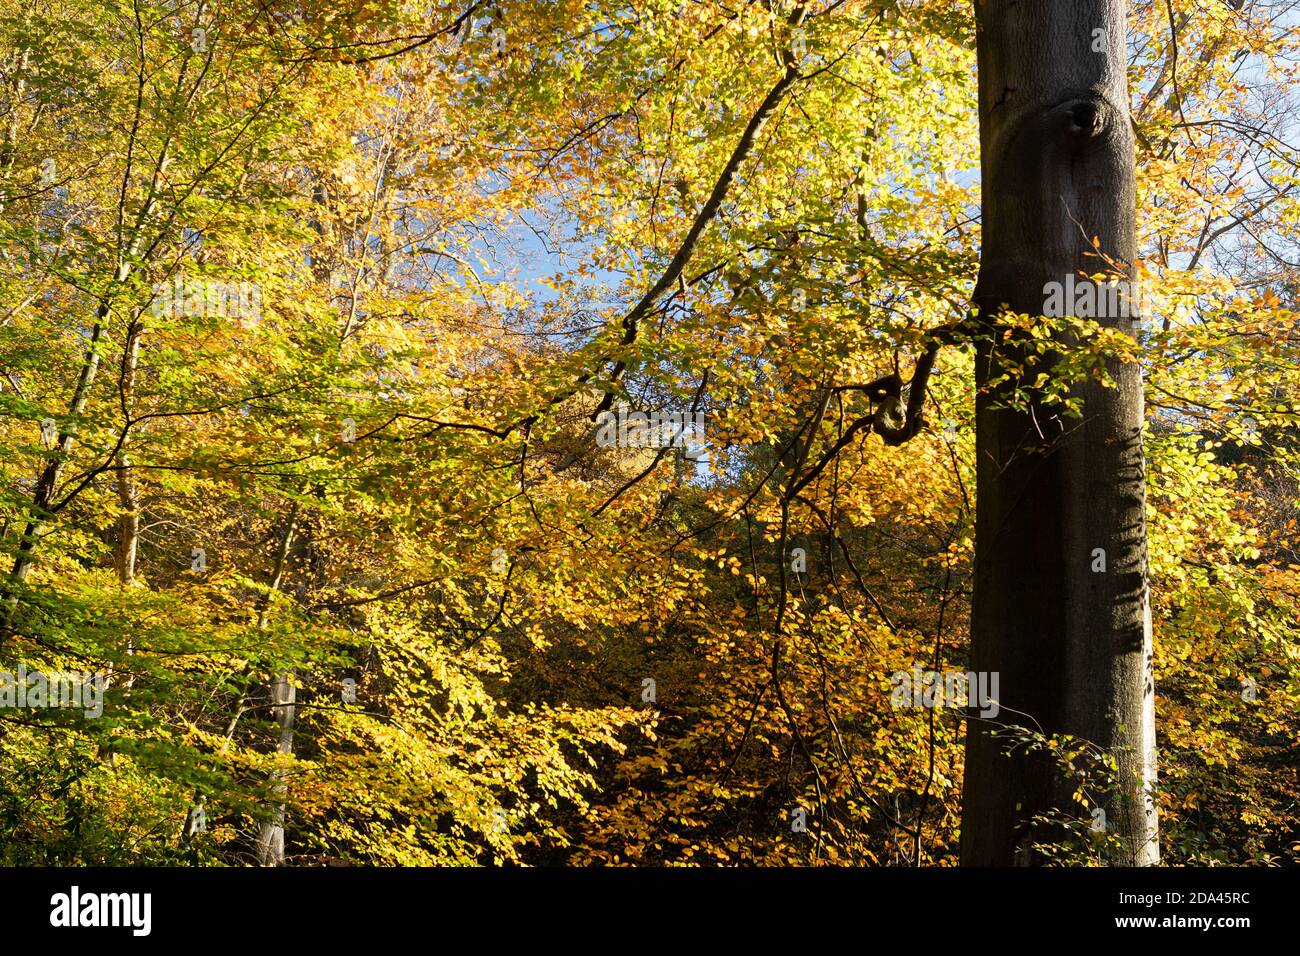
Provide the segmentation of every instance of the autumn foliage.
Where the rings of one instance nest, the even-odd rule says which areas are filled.
[[[269,860],[258,834],[282,825],[285,864],[955,865],[960,817],[964,712],[894,706],[892,673],[966,670],[974,521],[973,338],[967,319],[981,240],[971,4],[954,0],[414,2],[344,0],[0,0],[0,668],[105,674],[103,717],[66,709],[0,708],[0,863],[245,865]],[[1116,354],[1143,367],[1163,858],[1166,863],[1300,863],[1300,527],[1300,340],[1294,243],[1300,158],[1286,136],[1300,38],[1256,3],[1134,2],[1128,40],[1138,146],[1140,280],[1159,306],[1135,339],[1078,319],[1019,316],[1006,321],[1049,351],[1052,323],[1075,324],[1078,346],[1055,365],[1061,392]],[[604,447],[595,441],[597,415],[624,410],[702,413],[700,447]],[[1079,815],[1060,820],[1060,863],[1100,860],[1087,809],[1107,767],[1084,741],[1038,739],[1079,782]]]

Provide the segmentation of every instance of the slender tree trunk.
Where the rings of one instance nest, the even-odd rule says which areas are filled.
[[[283,864],[285,855],[284,829],[285,817],[285,805],[281,798],[288,791],[283,771],[277,769],[270,773],[274,791],[282,800],[274,805],[271,819],[261,823],[258,836],[257,849],[258,863],[264,866],[278,866]],[[275,705],[274,714],[279,727],[277,754],[293,754],[296,690],[291,681],[291,673],[278,675],[270,686],[271,699]]]
[[[287,755],[293,752],[294,725],[296,714],[296,689],[292,681],[292,672],[286,672],[276,676],[269,686],[269,693],[279,730],[277,753]],[[271,819],[261,823],[257,843],[258,863],[264,866],[283,865],[285,854],[284,841],[285,804],[282,799],[273,806]],[[290,510],[285,531],[276,554],[272,578],[268,592],[262,603],[258,625],[260,630],[265,630],[268,625],[272,597],[280,589],[297,522],[299,508],[296,502]],[[278,769],[271,772],[272,791],[280,797],[288,791],[283,771]]]
[[[118,520],[114,557],[114,565],[120,586],[125,590],[135,587],[135,572],[139,533],[139,494],[131,468],[131,463],[124,440],[123,446],[116,457],[115,471],[119,501],[123,510]],[[99,756],[110,765],[115,765],[115,748],[111,740],[99,746]],[[118,676],[115,667],[110,666],[104,685],[105,692],[116,683]],[[129,690],[133,685],[133,673],[128,670],[122,684],[123,689]],[[134,654],[133,641],[129,636],[126,640],[125,654],[129,657]]]
[[[7,626],[16,607],[19,592],[29,576],[39,542],[47,531],[60,478],[77,440],[77,420],[84,412],[99,369],[101,346],[112,311],[114,295],[120,291],[132,274],[134,262],[139,253],[145,226],[155,215],[160,181],[170,163],[169,155],[165,150],[154,170],[147,195],[135,225],[134,236],[119,260],[112,283],[97,307],[88,345],[64,425],[58,436],[55,452],[40,475],[34,490],[30,516],[9,578],[0,594],[0,627]],[[0,631],[0,646],[5,635]]]
[[[122,406],[128,418],[122,427],[128,431],[123,435],[120,448],[115,458],[115,473],[119,502],[123,510],[118,521],[114,555],[114,564],[119,583],[124,590],[135,587],[140,522],[139,507],[139,491],[129,454],[130,428],[129,415],[134,406],[134,388],[139,360],[140,340],[144,330],[142,319],[138,319],[129,330],[124,348],[120,382]],[[116,757],[111,743],[101,748],[101,754],[111,765]],[[132,689],[134,676],[129,670],[121,686],[126,690]],[[113,684],[118,674],[110,668],[105,685],[105,691]],[[127,637],[125,652],[128,657],[134,654],[133,641]]]
[[[129,453],[130,434],[123,436],[121,446],[115,460],[115,473],[119,502],[123,510],[118,522],[115,554],[115,568],[120,582],[125,588],[134,585],[139,536],[139,492]],[[143,330],[142,320],[138,320],[129,330],[123,356],[121,383],[121,398],[128,415],[134,406],[134,388],[139,359],[140,341]]]
[[[115,468],[119,501],[123,510],[118,522],[114,559],[115,569],[120,583],[125,587],[134,585],[139,536],[139,492],[132,470],[132,461],[124,448],[116,457]]]
[[[16,54],[11,76],[12,91],[8,97],[8,107],[9,119],[4,128],[3,138],[0,142],[0,214],[7,208],[8,192],[12,182],[12,174],[15,162],[22,103],[25,97],[26,83],[30,59],[30,48],[26,48]],[[24,14],[23,37],[27,37],[31,24],[31,8]]]
[[[16,605],[18,591],[25,582],[35,561],[35,553],[40,540],[46,532],[51,515],[50,511],[63,470],[76,442],[77,432],[76,420],[84,411],[100,365],[99,348],[111,308],[110,300],[106,297],[97,309],[88,347],[64,426],[59,433],[55,447],[35,486],[30,514],[0,606],[0,618],[5,624]],[[130,266],[124,262],[118,268],[116,282],[121,283],[129,276]]]
[[[277,754],[292,754],[296,713],[296,689],[292,682],[292,672],[278,674],[271,682],[268,689],[279,731]],[[271,818],[260,824],[256,848],[258,863],[264,866],[278,866],[283,864],[285,855],[284,835],[285,805],[281,800],[272,807]],[[318,173],[312,199],[322,212],[310,222],[320,241],[311,254],[311,267],[316,278],[330,291],[333,285],[333,268],[318,256],[318,252],[332,237],[332,229],[326,224],[328,191],[322,175]],[[259,613],[259,629],[265,629],[268,624],[272,596],[280,589],[300,507],[295,503],[290,511],[286,531],[276,556],[270,588]],[[281,769],[271,773],[272,791],[278,795],[287,794],[287,784]],[[227,740],[231,739],[238,721],[248,706],[247,701],[242,701],[227,730]],[[346,334],[346,328],[340,340],[340,349]]]
[[[1018,372],[1015,345],[991,344],[1000,310],[1044,316],[1046,284],[1110,270],[1093,248],[1129,270],[1135,255],[1134,151],[1126,73],[1126,0],[1076,0],[1026,3],[990,0],[976,4],[983,189],[983,249],[975,300],[984,330],[977,363],[978,504],[971,667],[1000,674],[1000,712],[992,721],[972,712],[968,724],[962,829],[963,865],[1033,864],[1040,859],[1030,844],[1060,832],[1030,823],[1034,815],[1057,813],[1090,822],[1069,799],[1073,787],[1047,757],[1007,753],[1008,739],[990,734],[1000,722],[1083,738],[1118,761],[1117,786],[1097,796],[1091,815],[1119,845],[1107,852],[1113,863],[1143,865],[1158,863],[1155,781],[1154,699],[1144,511],[1143,404],[1140,368],[1111,362],[1112,388],[1090,379],[1072,388],[1082,402],[1082,418],[1066,417],[1033,386],[1042,366]],[[1035,398],[1028,412],[1006,407],[1017,387]],[[1132,322],[1112,313],[1098,322],[1132,331]]]

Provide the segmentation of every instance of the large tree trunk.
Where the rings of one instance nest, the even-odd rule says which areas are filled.
[[[1155,784],[1154,696],[1147,580],[1141,374],[1137,365],[1110,365],[1116,388],[1088,379],[1071,392],[1083,402],[1083,418],[1067,418],[1031,387],[1042,366],[999,384],[996,378],[1019,357],[1015,349],[982,338],[977,361],[978,506],[972,638],[972,669],[1000,672],[1001,710],[993,722],[972,713],[968,726],[962,829],[962,862],[966,865],[1032,864],[1042,859],[1029,845],[1060,831],[1030,824],[1030,817],[1056,812],[1090,821],[1070,800],[1071,784],[1045,756],[1007,755],[1007,738],[989,735],[998,722],[1089,740],[1118,761],[1118,784],[1097,797],[1108,835],[1119,842],[1106,852],[1113,863],[1142,865],[1158,863]],[[983,195],[983,248],[975,301],[986,336],[1003,309],[1044,316],[1045,284],[1109,270],[1091,246],[1130,270],[1135,254],[1134,152],[1126,74],[1126,0],[990,1],[976,4]],[[1039,398],[1028,413],[1005,407],[1017,385]],[[1131,331],[1131,322],[1112,314],[1097,321]]]

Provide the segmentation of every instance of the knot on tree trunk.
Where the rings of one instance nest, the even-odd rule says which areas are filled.
[[[1072,97],[1049,109],[1048,116],[1053,125],[1062,130],[1068,142],[1077,149],[1100,140],[1113,128],[1120,117],[1114,106],[1098,93],[1091,92],[1084,95]]]

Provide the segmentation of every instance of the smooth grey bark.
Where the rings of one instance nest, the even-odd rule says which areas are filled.
[[[282,800],[288,788],[282,770],[273,770],[270,776],[273,791],[281,800],[273,805],[271,818],[260,823],[257,845],[257,856],[259,864],[265,866],[278,866],[283,864],[285,855],[284,827],[285,819],[285,805]],[[289,672],[277,676],[270,686],[271,701],[276,705],[273,711],[280,730],[276,753],[290,755],[293,751],[296,691]]]
[[[114,469],[117,481],[118,497],[123,511],[119,518],[114,556],[115,568],[120,583],[127,588],[134,584],[139,540],[139,496],[129,452],[124,448],[116,456]]]
[[[119,387],[119,394],[128,433],[123,435],[115,461],[115,473],[119,502],[123,511],[119,518],[114,556],[115,568],[120,582],[125,588],[134,585],[139,538],[140,516],[139,490],[135,477],[129,451],[130,433],[130,415],[134,405],[136,376],[139,362],[140,344],[143,331],[143,318],[131,323],[124,348]]]
[[[1135,255],[1135,162],[1126,72],[1126,0],[989,0],[976,6],[983,201],[983,247],[975,300],[982,332],[977,353],[977,523],[972,628],[972,669],[1000,673],[1001,711],[995,721],[968,717],[961,856],[964,865],[1031,865],[1041,860],[1028,846],[1053,832],[1028,823],[1036,814],[1082,815],[1069,796],[1074,787],[1047,757],[1005,753],[1009,740],[990,735],[998,722],[1085,739],[1117,759],[1118,784],[1098,798],[1109,833],[1120,847],[1107,853],[1114,864],[1157,864],[1154,707],[1146,547],[1142,377],[1138,366],[1110,363],[1113,389],[1089,378],[1071,391],[1083,404],[1082,419],[1064,416],[1031,386],[1042,366],[999,384],[996,378],[1019,357],[1014,345],[992,346],[999,311],[1045,315],[1045,284],[1110,270],[1091,245],[1129,271]],[[1029,412],[1004,407],[1018,385],[1036,397]],[[1129,320],[1110,314],[1098,322],[1132,331]],[[1105,550],[1105,572],[1095,572],[1095,549]]]
[[[284,773],[277,769],[270,774],[272,792],[281,798],[272,806],[271,818],[260,823],[256,851],[259,864],[265,866],[278,866],[284,863],[284,835],[285,807],[281,796],[288,791]],[[296,689],[292,681],[292,671],[276,675],[269,685],[269,696],[273,705],[272,712],[279,728],[277,754],[292,754],[296,711]],[[271,602],[274,594],[280,590],[289,553],[298,521],[299,507],[295,501],[288,515],[285,531],[275,557],[273,572],[268,591],[262,603],[258,624],[259,630],[265,630],[268,625]]]

